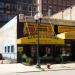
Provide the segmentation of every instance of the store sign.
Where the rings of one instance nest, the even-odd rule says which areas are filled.
[[[75,39],[75,31],[73,32],[69,32],[65,34],[65,39]]]
[[[42,38],[42,36],[48,36],[46,37],[51,36],[54,34],[52,30],[52,26],[48,24],[41,24],[40,23],[39,28],[37,24],[33,24],[29,23],[28,24],[24,24],[24,30],[25,32],[24,33],[28,32],[29,36],[31,37],[32,36],[36,36],[38,33],[39,30],[39,34]],[[27,30],[28,31],[26,31],[26,30]]]
[[[75,27],[73,26],[58,26],[58,31],[59,33],[64,32],[66,32],[75,31]]]

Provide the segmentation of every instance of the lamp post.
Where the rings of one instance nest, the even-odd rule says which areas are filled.
[[[44,16],[41,13],[38,13],[34,16],[34,19],[35,19],[37,26],[37,65],[36,66],[37,68],[42,68],[40,67],[40,59],[39,59],[39,23],[41,23],[41,18]],[[40,21],[40,22],[39,22]]]

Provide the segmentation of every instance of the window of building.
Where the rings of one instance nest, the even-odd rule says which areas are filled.
[[[8,46],[8,54],[10,51],[10,46]]]
[[[52,4],[52,0],[48,0],[48,3],[51,4]]]
[[[30,11],[32,11],[32,6],[28,6],[28,11],[32,12]]]
[[[47,10],[47,5],[45,4],[43,4],[43,10]]]
[[[15,4],[11,4],[10,6],[11,10],[16,10],[17,9],[17,5]]]
[[[3,14],[4,12],[4,10],[0,9],[0,13]]]
[[[28,0],[28,3],[31,4],[32,4],[32,0]]]
[[[5,45],[5,54],[7,51],[7,47]]]
[[[47,3],[47,0],[42,0],[44,4]]]
[[[5,8],[10,9],[10,5],[11,4],[7,3],[5,4]]]
[[[7,19],[10,20],[12,19],[12,15],[8,15]]]
[[[4,0],[0,0],[0,2],[4,2]]]
[[[58,0],[58,5],[62,6],[63,4],[63,0]]]
[[[33,4],[37,4],[37,0],[33,0]]]
[[[67,6],[71,6],[71,1],[69,0],[67,0]]]
[[[4,14],[0,14],[0,21],[4,21],[4,16],[5,18]]]
[[[58,5],[58,12],[62,10],[64,8],[61,6],[59,7]]]
[[[55,14],[58,10],[57,11],[57,6],[55,4],[53,7],[53,11]]]
[[[17,10],[22,10],[22,5],[20,4],[17,5]]]
[[[6,14],[10,14],[10,11],[8,10],[7,9]]]
[[[10,2],[10,0],[6,0],[6,2]],[[13,0],[12,0],[13,1]],[[14,1],[15,1],[15,0]]]
[[[15,52],[14,51],[14,46],[12,44],[11,49],[11,53]]]
[[[7,14],[3,14],[2,18],[0,18],[4,21],[5,21],[9,20],[7,18]]]
[[[23,10],[27,11],[27,10],[29,6],[27,4],[23,4],[22,7]]]
[[[67,6],[67,0],[63,0],[63,6]]]
[[[27,3],[28,0],[23,0],[24,3]]]
[[[33,11],[37,12],[35,11],[37,11],[37,7],[33,7]]]
[[[57,0],[53,0],[53,4],[57,4]]]
[[[2,2],[0,2],[0,8],[4,8],[4,3]]]

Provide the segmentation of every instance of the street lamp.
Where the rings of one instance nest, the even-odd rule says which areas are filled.
[[[37,25],[37,39],[38,37],[37,46],[37,63],[36,67],[39,68],[40,68],[40,64],[39,55],[39,24],[41,23],[41,18],[43,17],[42,13],[37,13],[34,17],[35,20]],[[39,22],[40,20],[40,23]]]

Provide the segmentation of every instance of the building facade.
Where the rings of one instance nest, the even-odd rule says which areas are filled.
[[[49,9],[52,11],[50,12],[51,14],[52,15],[59,12],[59,11],[63,11],[61,12],[65,11],[63,10],[69,7],[73,7],[71,6],[75,5],[75,0],[0,0],[0,22],[1,24],[6,22],[12,19],[15,15],[20,14],[24,14],[28,16],[33,16],[38,12],[42,12],[44,16],[48,16],[48,13]]]
[[[42,63],[49,63],[47,62],[52,63],[50,62],[55,63],[60,63],[72,61],[75,61],[75,52],[74,48],[75,44],[74,45],[75,39],[75,33],[74,35],[75,29],[75,23],[74,21],[66,20],[60,20],[50,19],[50,24],[49,22],[49,18],[42,18],[42,23],[40,24],[39,22],[39,28],[38,27],[34,19],[30,17],[26,17],[28,18],[23,18],[24,19],[26,20],[22,20],[22,19],[22,17],[19,21],[17,29],[17,50],[18,56],[17,54],[18,62],[23,62],[22,56],[24,55],[25,56],[24,59],[31,59],[33,60],[33,63],[36,63],[37,59],[36,61],[37,57],[37,52],[38,36],[37,29],[39,29],[39,56],[41,64]],[[66,31],[66,37],[65,39],[59,38],[56,37],[56,35],[61,33],[65,33]],[[18,55],[21,54],[21,56]],[[23,61],[26,62],[25,60]]]
[[[0,53],[2,53],[3,57],[5,57],[13,59],[17,59],[18,62],[25,62],[29,60],[27,59],[32,59],[34,64],[35,63],[36,63],[37,56],[37,52],[38,36],[38,29],[39,31],[39,55],[41,59],[40,60],[41,63],[55,62],[57,63],[61,62],[72,61],[72,60],[75,61],[75,33],[74,35],[75,31],[75,22],[73,21],[63,20],[65,21],[61,20],[50,19],[51,22],[50,23],[48,18],[43,18],[41,22],[40,24],[39,22],[39,29],[33,17],[31,17],[19,15],[22,16],[22,17],[16,17],[15,17],[1,28],[0,31],[1,38],[0,39]],[[66,31],[66,37],[65,39],[61,39],[57,37],[56,36],[56,35],[61,33],[65,33]],[[24,17],[25,18],[21,18],[23,17]]]
[[[11,59],[17,59],[17,44],[16,43],[17,37],[16,33],[17,35],[17,17],[14,17],[11,21],[5,24],[0,30],[0,36],[1,34],[0,41],[0,52],[3,56],[4,57]]]
[[[46,13],[47,15],[49,8],[51,10],[51,14],[54,14],[59,12],[62,11],[62,12],[66,9],[73,6],[74,4],[75,6],[75,0],[42,0],[42,11],[43,15],[47,16]]]
[[[37,0],[0,0],[0,26],[3,26],[1,25],[7,22],[12,19],[12,18],[18,14],[22,13],[23,14],[28,15],[26,16],[31,16],[36,13],[37,9]]]

